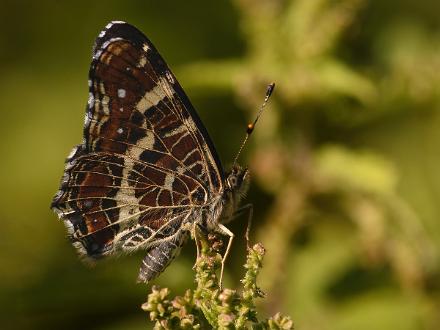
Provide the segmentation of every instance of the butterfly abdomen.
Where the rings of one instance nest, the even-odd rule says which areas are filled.
[[[147,254],[142,261],[137,280],[140,283],[147,283],[158,276],[170,263],[180,252],[182,246],[185,242],[189,234],[185,234],[181,235],[176,239],[168,240],[156,246],[148,251]]]

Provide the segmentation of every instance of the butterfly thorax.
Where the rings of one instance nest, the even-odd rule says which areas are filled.
[[[234,165],[229,173],[227,173],[224,185],[224,189],[217,200],[217,201],[212,204],[209,213],[215,216],[207,218],[206,225],[208,230],[215,231],[219,224],[229,222],[239,206],[240,202],[247,192],[249,185],[249,172],[246,168],[242,168],[237,165]]]

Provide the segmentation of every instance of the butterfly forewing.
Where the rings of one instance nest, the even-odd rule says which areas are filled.
[[[221,191],[224,177],[219,159],[205,129],[184,92],[164,61],[149,40],[139,30],[126,23],[113,21],[101,32],[96,42],[89,77],[89,97],[85,121],[83,144],[74,149],[68,159],[60,190],[55,197],[52,206],[65,221],[74,244],[78,247],[81,253],[95,258],[123,250],[130,251],[170,237],[180,237],[179,230],[195,207],[204,204]]]

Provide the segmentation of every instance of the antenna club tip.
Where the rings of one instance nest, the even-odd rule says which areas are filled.
[[[249,137],[253,131],[258,120],[266,104],[274,89],[275,85],[276,84],[272,82],[272,83],[268,85],[264,102],[261,106],[259,111],[253,123],[249,123],[247,126],[245,139],[244,139],[240,148],[234,160],[234,167],[236,163],[241,152],[247,141]]]
[[[275,87],[275,83],[273,82],[269,84],[267,88],[266,95],[266,100],[270,97],[273,92]]]

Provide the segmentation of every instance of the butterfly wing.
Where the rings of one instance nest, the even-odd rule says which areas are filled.
[[[85,146],[88,152],[107,151],[117,153],[127,153],[140,158],[144,157],[146,162],[154,162],[159,158],[159,162],[169,168],[173,166],[171,158],[182,161],[188,166],[195,165],[191,172],[202,181],[208,183],[210,189],[214,191],[220,187],[224,177],[221,164],[207,132],[192,105],[175,77],[153,45],[141,32],[131,25],[121,22],[113,22],[101,33],[95,44],[93,59],[89,75],[89,101],[84,130]]]
[[[82,255],[96,258],[122,251],[131,251],[141,247],[147,248],[164,241],[180,243],[182,239],[180,230],[185,223],[196,217],[197,207],[209,202],[213,195],[220,193],[224,179],[221,164],[210,139],[196,112],[171,71],[150,41],[136,28],[124,22],[111,22],[100,34],[96,41],[89,76],[89,97],[85,120],[83,143],[74,149],[68,158],[60,189],[53,200],[52,207],[65,222],[71,239]]]

